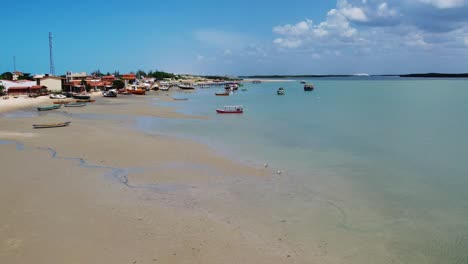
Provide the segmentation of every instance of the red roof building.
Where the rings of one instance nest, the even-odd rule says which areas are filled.
[[[136,80],[136,74],[123,74],[122,77],[122,79],[127,80]]]

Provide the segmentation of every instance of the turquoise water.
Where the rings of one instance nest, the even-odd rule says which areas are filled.
[[[295,225],[287,228],[287,234],[297,234],[294,240],[298,248],[305,251],[317,242],[310,237],[318,233],[329,245],[329,253],[345,263],[468,263],[468,130],[468,80],[391,79],[359,79],[322,79],[308,80],[316,85],[315,92],[304,92],[299,81],[274,83],[246,84],[247,92],[239,91],[228,97],[216,97],[213,93],[223,88],[200,89],[194,93],[184,94],[190,101],[170,103],[184,113],[210,116],[210,120],[166,120],[151,118],[140,118],[139,128],[155,133],[172,134],[198,140],[209,144],[227,156],[259,166],[266,162],[273,171],[285,171],[266,186],[262,181],[248,182],[257,190],[261,189],[267,193],[263,199],[253,199],[253,190],[232,188],[241,196],[267,211],[273,217],[288,214],[298,218]],[[244,115],[217,115],[214,110],[222,105],[244,104],[246,111]],[[298,197],[292,201],[281,198],[283,193],[293,193]],[[276,90],[280,87],[285,87],[286,95],[277,97]],[[321,202],[326,208],[306,210]],[[349,256],[342,252],[354,248]],[[319,229],[312,231],[311,223]],[[321,214],[324,218],[317,217],[314,213]],[[341,242],[333,241],[338,237]]]

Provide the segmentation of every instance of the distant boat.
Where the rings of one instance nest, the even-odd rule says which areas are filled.
[[[246,88],[241,88],[241,91],[248,91],[248,89]]]
[[[88,95],[73,95],[73,98],[77,99],[86,100],[90,99],[92,97]]]
[[[279,88],[277,91],[277,95],[285,95],[285,90],[283,88]]]
[[[104,91],[106,92],[102,92],[103,97],[117,97],[117,93],[113,91]]]
[[[169,91],[170,87],[171,86],[162,86],[158,88],[160,89],[158,90],[163,91]]]
[[[80,103],[76,102],[78,103],[73,103],[65,104],[65,107],[83,107],[87,105],[84,103]]]
[[[215,95],[218,96],[228,96],[231,94],[227,91],[225,92],[216,92]]]
[[[50,94],[49,98],[52,99],[66,99],[67,97],[67,96],[60,94]]]
[[[304,91],[313,91],[314,89],[314,85],[312,84],[305,84],[304,87]]]
[[[59,109],[61,106],[61,104],[57,105],[54,105],[41,107],[37,107],[37,110],[40,111],[46,111],[50,110]]]
[[[259,84],[262,82],[258,80],[255,80],[251,82],[254,84]]]
[[[190,100],[188,98],[173,98],[173,100],[181,101]]]
[[[190,85],[178,85],[179,88],[185,90],[193,90],[196,88]]]
[[[95,100],[93,99],[82,100],[84,99],[80,100],[76,100],[77,103],[82,103],[91,102],[95,102]]]
[[[224,108],[222,109],[216,109],[216,112],[220,114],[241,114],[245,111],[244,110],[242,105],[238,105],[236,106],[224,106]]]
[[[57,123],[41,124],[33,124],[33,128],[37,129],[40,128],[47,128],[62,127],[67,126],[72,122],[60,122],[62,123]]]
[[[127,92],[135,95],[144,95],[146,94],[146,90],[142,89],[127,89]]]
[[[306,84],[306,82],[307,81],[303,80],[299,82],[302,84]]]
[[[53,104],[67,104],[71,102],[69,101],[57,101],[53,102]]]

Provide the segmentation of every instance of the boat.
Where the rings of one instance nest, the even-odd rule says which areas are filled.
[[[314,89],[314,85],[312,84],[305,84],[304,87],[304,91],[313,91]]]
[[[57,101],[53,102],[53,104],[67,104],[71,102],[69,101]]]
[[[50,94],[49,98],[52,99],[66,99],[67,97],[65,95],[59,94]]]
[[[225,90],[229,90],[234,91],[238,90],[239,86],[237,83],[230,83],[225,85]]]
[[[251,82],[254,84],[259,84],[262,82],[258,80],[255,80]]]
[[[188,98],[173,98],[173,100],[181,101],[190,100]]]
[[[60,104],[58,105],[54,105],[41,107],[37,107],[37,110],[40,111],[46,111],[51,110],[58,109],[62,106]]]
[[[142,89],[127,89],[127,92],[135,95],[144,95],[146,94],[146,90]]]
[[[73,95],[73,98],[77,99],[86,100],[90,99],[92,97],[88,95]]]
[[[160,89],[158,90],[163,91],[169,91],[170,87],[171,86],[162,86],[158,88]]]
[[[216,112],[220,114],[242,114],[244,112],[243,107],[242,105],[239,105],[235,106],[224,106],[223,109],[216,109]]]
[[[248,91],[248,89],[246,88],[241,88],[241,91]]]
[[[189,85],[178,85],[179,88],[185,90],[194,90],[195,88],[193,86]]]
[[[215,95],[218,96],[228,96],[231,94],[227,91],[223,92],[216,92]]]
[[[285,90],[283,88],[279,88],[277,91],[277,95],[284,95],[285,94]]]
[[[82,100],[76,100],[76,103],[82,103],[91,102],[95,102],[95,100],[93,99],[89,99],[85,100],[81,99]]]
[[[85,103],[77,102],[78,103],[73,103],[65,104],[65,107],[83,107],[87,105]]]
[[[117,97],[117,93],[113,91],[106,91],[102,92],[103,97]]]
[[[299,82],[302,84],[306,84],[306,82],[307,81],[303,80]]]
[[[33,128],[37,129],[40,128],[48,128],[61,127],[68,126],[71,122],[69,121],[67,122],[56,123],[42,124],[33,124]]]

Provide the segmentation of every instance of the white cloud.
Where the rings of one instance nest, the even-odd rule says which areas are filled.
[[[420,2],[434,6],[441,9],[445,9],[456,8],[464,6],[466,4],[466,0],[419,0]]]
[[[355,7],[350,4],[345,0],[340,0],[337,5],[338,8],[340,13],[342,14],[351,21],[366,22],[368,21],[368,18],[366,14],[362,8],[356,7]]]
[[[290,35],[295,36],[302,35],[308,32],[312,26],[313,22],[312,20],[307,19],[304,21],[298,22],[297,24],[293,25],[288,24],[283,26],[277,26],[273,28],[273,32],[283,35]]]
[[[273,42],[281,47],[286,48],[297,48],[301,46],[302,42],[301,40],[295,39],[290,39],[278,38],[273,41]]]

